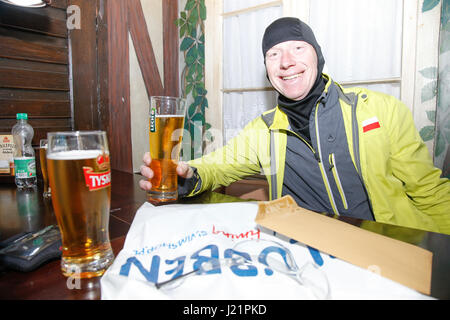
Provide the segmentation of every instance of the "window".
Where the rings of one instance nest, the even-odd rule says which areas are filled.
[[[419,55],[437,53],[438,34],[428,35],[427,44],[418,53],[418,25],[423,22],[420,14],[421,0],[314,0],[286,0],[278,1],[256,0],[234,0],[218,1],[206,0],[208,15],[206,26],[206,87],[209,93],[209,108],[206,117],[215,129],[214,136],[224,144],[234,136],[251,120],[264,111],[273,108],[276,104],[277,93],[272,89],[266,77],[261,48],[261,42],[264,30],[275,19],[282,16],[296,16],[311,26],[322,49],[326,64],[324,71],[344,86],[360,86],[390,94],[400,99],[412,109],[420,107],[420,97],[417,93],[417,79]],[[416,125],[427,114],[421,110],[419,116],[415,115]]]

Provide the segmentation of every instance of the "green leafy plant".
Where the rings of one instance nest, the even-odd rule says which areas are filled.
[[[204,138],[210,138],[210,136],[205,134],[212,126],[205,121],[205,111],[208,106],[208,102],[206,97],[207,91],[205,88],[205,38],[204,21],[206,18],[206,8],[204,0],[188,0],[183,11],[180,12],[180,18],[176,20],[176,24],[179,28],[180,46],[180,51],[183,52],[184,58],[186,64],[182,72],[181,83],[182,96],[187,99],[188,105],[185,123],[185,128],[190,134],[190,139],[184,139],[183,148],[183,160],[194,159],[202,154]]]
[[[436,67],[430,67],[419,71],[424,78],[433,80],[427,84],[422,88],[421,97],[421,101],[422,103],[432,99],[436,97],[437,93],[437,73],[438,71]],[[433,140],[435,132],[436,111],[426,111],[427,117],[429,121],[433,123],[433,125],[424,126],[420,131],[420,135],[425,142]]]
[[[425,12],[431,10],[435,7],[440,3],[440,0],[424,0],[422,7],[422,12]]]
[[[424,77],[432,81],[428,83],[422,88],[421,97],[421,101],[424,102],[432,99],[437,96],[437,104],[436,111],[426,111],[427,117],[434,125],[424,126],[420,131],[420,135],[424,141],[429,141],[435,138],[434,149],[434,156],[438,157],[444,154],[450,143],[450,109],[449,105],[448,88],[450,85],[450,64],[444,63],[439,70],[434,67],[426,68],[418,72]],[[450,0],[443,0],[442,5],[441,19],[440,54],[442,55],[450,50]],[[430,11],[436,7],[442,0],[424,0],[422,7],[422,12]]]

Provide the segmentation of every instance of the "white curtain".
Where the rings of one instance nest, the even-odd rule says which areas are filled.
[[[334,80],[339,82],[397,78],[401,76],[402,12],[402,0],[315,0],[311,2],[309,23],[315,34],[325,56],[326,70]],[[224,89],[266,87],[271,86],[267,80],[261,48],[262,37],[265,29],[271,22],[282,15],[282,8],[278,6],[224,18],[224,48],[223,81]],[[225,92],[223,99],[224,142],[234,136],[250,121],[266,110],[275,107],[277,94],[273,91]],[[269,1],[253,0],[224,0],[224,12],[235,11]],[[361,85],[373,90],[385,92],[400,98],[400,83],[384,83],[380,84]]]
[[[258,92],[232,93],[224,94],[223,105],[224,103],[224,112],[223,116],[224,126],[224,140],[227,141],[239,133],[240,130],[249,122],[257,117],[263,112],[272,108],[276,105],[277,101],[276,102],[277,95],[272,91],[260,91]]]
[[[261,45],[265,28],[274,20],[281,16],[283,9],[279,6],[224,18],[224,56],[223,81],[224,89],[271,87],[267,79]],[[236,92],[224,93],[223,102],[224,142],[235,136],[247,123],[265,111],[274,107],[276,103],[276,95],[272,90],[271,91]],[[229,1],[231,3],[248,5],[246,1]],[[254,6],[259,1],[252,1]],[[231,9],[236,11],[236,6]],[[230,3],[225,0],[224,4]]]
[[[272,0],[223,0],[223,13],[227,13],[253,7],[274,1]]]
[[[310,16],[310,24],[322,49],[329,72],[333,79],[339,82],[393,78],[399,78],[401,74],[402,34],[402,0],[317,0],[311,1]],[[398,83],[388,84],[364,85],[370,89],[387,93],[400,98],[400,87]]]

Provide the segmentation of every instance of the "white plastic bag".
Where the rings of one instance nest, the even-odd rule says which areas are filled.
[[[192,300],[227,299],[325,299],[429,299],[431,298],[376,274],[378,270],[365,270],[338,259],[329,256],[307,246],[273,233],[269,230],[263,230],[254,221],[258,208],[256,202],[242,202],[238,203],[171,205],[155,207],[147,202],[138,210],[125,241],[124,247],[101,280],[102,299],[188,299]],[[289,269],[288,255],[291,255],[299,271],[304,270],[305,280],[279,271],[283,268]],[[178,278],[158,289],[154,284],[164,282],[173,278]],[[192,271],[192,276],[179,277]],[[246,259],[232,260],[237,257]]]

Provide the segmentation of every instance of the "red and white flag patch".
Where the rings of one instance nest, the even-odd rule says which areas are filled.
[[[380,124],[378,118],[376,117],[372,117],[372,118],[365,120],[362,123],[363,131],[364,133],[375,129],[380,128]]]

